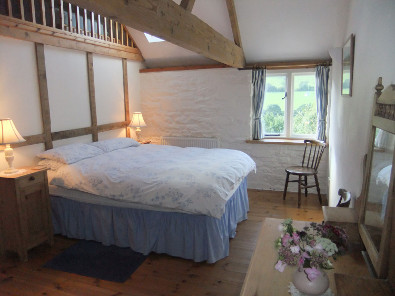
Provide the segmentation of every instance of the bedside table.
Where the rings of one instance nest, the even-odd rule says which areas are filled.
[[[3,175],[0,176],[0,256],[6,251],[15,251],[19,256],[21,261],[28,261],[27,251],[32,248],[46,241],[53,246],[53,232],[50,211],[48,184],[46,169],[34,169],[34,167],[29,167],[19,174]]]

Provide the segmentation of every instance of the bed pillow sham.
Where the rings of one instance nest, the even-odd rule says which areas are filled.
[[[64,163],[53,160],[47,159],[43,159],[38,162],[38,165],[43,166],[50,170],[55,171],[57,170],[62,166],[66,164]]]
[[[105,153],[100,149],[91,145],[79,143],[74,143],[76,144],[67,145],[48,150],[37,155],[37,157],[43,159],[47,159],[67,164],[71,164],[87,158],[89,158]]]
[[[136,147],[140,145],[138,142],[130,138],[120,137],[122,138],[116,138],[105,140],[100,141],[92,143],[90,143],[90,145],[98,148],[105,152],[110,152],[114,150],[121,149],[129,147]]]

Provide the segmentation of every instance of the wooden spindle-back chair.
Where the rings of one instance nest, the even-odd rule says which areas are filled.
[[[316,187],[320,204],[322,204],[322,200],[320,192],[319,184],[317,175],[319,166],[321,159],[326,147],[326,143],[321,141],[311,140],[304,140],[305,146],[301,166],[292,166],[285,169],[286,173],[286,178],[284,190],[283,194],[283,198],[285,201],[289,181],[290,182],[298,182],[298,207],[300,207],[301,201],[301,190],[304,189],[306,197],[308,193],[308,188]],[[308,185],[307,180],[307,176],[314,176],[315,184],[313,185]],[[298,177],[297,179],[293,180],[289,180],[289,175],[294,175]]]

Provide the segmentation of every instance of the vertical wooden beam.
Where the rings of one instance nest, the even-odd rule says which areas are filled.
[[[240,47],[242,48],[242,44],[241,39],[239,28],[236,11],[234,3],[234,0],[226,0],[227,7],[230,20],[233,34],[235,44]]]
[[[87,52],[87,61],[88,79],[89,93],[90,111],[91,117],[92,137],[92,141],[97,142],[98,140],[98,136],[97,115],[96,111],[95,92],[94,76],[93,59],[93,55],[91,52]]]
[[[195,2],[195,0],[182,0],[180,4],[180,6],[184,8],[186,10],[190,12],[191,12]]]
[[[32,21],[34,23],[36,23],[35,6],[35,1],[33,0],[31,0],[31,5]]]
[[[128,123],[129,125],[130,121],[130,118],[129,101],[128,79],[127,64],[127,59],[123,58],[122,60],[123,72],[123,79],[124,93],[124,97],[125,115],[125,119]],[[130,130],[127,126],[126,129],[126,137],[130,137]]]
[[[8,14],[11,18],[13,16],[12,13],[12,5],[11,0],[6,1],[8,2]]]
[[[52,139],[51,134],[51,124],[50,111],[48,90],[47,81],[44,50],[44,45],[39,43],[35,43],[38,80],[40,99],[42,118],[43,129],[45,150],[52,149],[53,147]]]
[[[56,28],[55,12],[54,0],[51,0],[51,6],[52,22],[52,27],[55,28]]]
[[[24,5],[23,0],[20,0],[20,5],[21,19],[24,20],[25,20],[24,9]]]
[[[46,16],[45,1],[43,0],[41,0],[41,9],[43,24],[44,26],[48,25],[46,23]]]

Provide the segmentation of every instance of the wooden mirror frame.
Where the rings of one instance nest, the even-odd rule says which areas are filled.
[[[390,244],[394,244],[395,240],[395,230],[392,226],[393,222],[394,210],[395,188],[394,184],[395,174],[395,151],[392,161],[392,166],[388,194],[388,199],[384,217],[384,223],[382,231],[379,250],[377,250],[369,233],[365,224],[365,211],[368,197],[370,176],[371,174],[375,135],[376,128],[379,128],[390,133],[395,134],[395,100],[383,102],[380,97],[383,88],[381,76],[378,83],[375,88],[376,89],[374,110],[371,129],[369,152],[367,156],[367,163],[361,197],[362,198],[358,225],[359,232],[377,276],[379,278],[386,278],[388,273],[390,254]],[[393,90],[395,92],[395,86],[392,86]]]
[[[355,36],[356,35],[352,34],[351,35],[347,40],[344,45],[342,49],[342,66],[341,87],[341,95],[347,95],[352,96],[353,75],[354,59],[354,58]],[[349,83],[348,87],[345,88],[345,73],[346,73],[345,69],[347,65],[349,68]],[[347,52],[347,55],[344,54]]]

